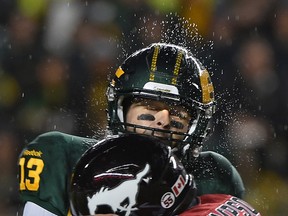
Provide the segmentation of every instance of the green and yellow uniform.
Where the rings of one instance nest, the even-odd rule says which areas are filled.
[[[21,199],[25,202],[30,201],[57,215],[67,215],[69,211],[69,185],[73,169],[78,160],[87,149],[99,140],[74,136],[58,132],[49,132],[39,136],[24,148],[19,157],[19,186]],[[190,171],[195,177],[199,195],[209,193],[224,193],[234,195],[240,197],[244,190],[243,184],[240,176],[236,170],[228,160],[222,156],[214,152],[203,152],[195,162],[195,166]]]

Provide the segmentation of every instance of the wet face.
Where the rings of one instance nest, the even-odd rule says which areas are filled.
[[[189,124],[191,117],[190,117],[186,108],[182,106],[177,106],[173,105],[173,106],[167,104],[163,102],[149,99],[141,99],[137,98],[128,109],[126,117],[126,122],[132,124],[144,126],[157,129],[167,130],[171,131],[176,132],[186,133],[188,130]],[[162,137],[170,137],[169,133],[155,131],[153,136]],[[151,135],[153,131],[144,129],[137,128],[136,131],[138,133]],[[181,140],[184,138],[183,135],[178,135],[174,134],[171,138]],[[135,130],[131,127],[127,127],[128,132]]]

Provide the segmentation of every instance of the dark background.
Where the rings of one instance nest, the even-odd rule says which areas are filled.
[[[24,145],[43,132],[55,130],[82,136],[103,136],[106,124],[106,105],[105,90],[110,76],[127,55],[153,42],[172,42],[188,47],[203,63],[212,75],[212,80],[215,86],[218,108],[212,125],[214,132],[205,143],[204,149],[218,152],[229,158],[239,171],[247,188],[245,199],[265,215],[284,215],[288,210],[287,132],[288,98],[288,2],[284,0],[149,0],[90,0],[86,1],[74,0],[61,1],[43,0],[0,0],[0,187],[0,215],[17,215],[18,202],[17,157]]]

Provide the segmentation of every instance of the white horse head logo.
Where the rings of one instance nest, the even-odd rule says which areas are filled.
[[[136,204],[136,200],[138,191],[138,185],[141,181],[144,176],[149,172],[150,168],[149,164],[146,164],[145,168],[140,172],[136,175],[136,178],[130,179],[123,182],[119,185],[116,187],[111,189],[103,187],[95,194],[91,197],[87,197],[88,201],[88,206],[90,213],[90,214],[94,215],[99,205],[109,205],[115,213],[117,211],[126,211],[125,216],[126,216],[130,215],[131,211],[138,209],[132,207]],[[126,200],[129,200],[129,203],[124,206],[120,205]]]

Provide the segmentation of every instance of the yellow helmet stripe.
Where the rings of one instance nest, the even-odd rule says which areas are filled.
[[[202,99],[204,104],[206,104],[213,101],[214,99],[214,88],[210,78],[209,74],[207,70],[205,70],[200,72],[200,80],[202,91]]]
[[[149,80],[152,81],[154,81],[155,76],[154,73],[156,71],[157,57],[158,59],[159,50],[159,46],[155,46],[154,50],[151,64],[151,68],[149,69],[151,69],[150,76]]]
[[[177,79],[179,72],[182,58],[183,54],[182,50],[181,52],[180,50],[177,55],[176,61],[173,73],[174,77],[173,77],[171,82],[174,86],[177,82]]]

